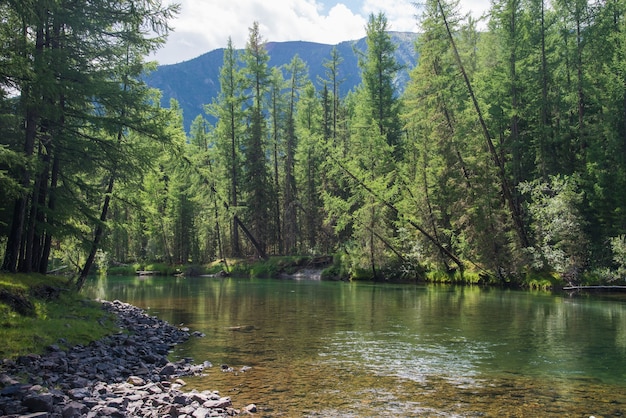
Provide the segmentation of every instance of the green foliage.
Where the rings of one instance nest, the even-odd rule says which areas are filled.
[[[462,275],[457,271],[428,270],[425,275],[425,281],[431,283],[461,284],[472,285],[481,284],[485,284],[485,281],[481,274],[476,272],[466,272]]]
[[[402,129],[399,117],[400,105],[394,85],[395,78],[401,67],[396,60],[394,55],[396,47],[390,39],[387,17],[380,11],[377,15],[370,14],[366,28],[366,34],[367,52],[363,54],[359,63],[362,70],[363,87],[367,93],[364,98],[367,102],[368,112],[379,134],[384,137],[388,145],[392,147],[393,156],[397,159],[401,158],[403,149],[401,141]]]
[[[164,275],[168,276],[180,272],[179,268],[171,264],[167,263],[149,263],[144,266],[144,270],[147,271],[157,272],[157,274]]]
[[[342,252],[334,255],[332,265],[326,268],[322,271],[321,278],[324,280],[350,280],[351,276],[349,268],[350,267],[346,259],[346,253]]]
[[[619,278],[626,281],[626,235],[621,235],[619,236],[610,238],[610,244],[613,254],[613,261],[616,266],[616,273]]]
[[[277,261],[271,260],[256,263],[251,267],[249,273],[249,277],[254,278],[276,278],[278,275],[280,270]]]
[[[524,279],[524,285],[528,288],[532,290],[538,290],[547,291],[555,289],[562,286],[562,281],[558,279],[557,275],[542,275],[534,274]]]
[[[86,344],[116,331],[114,320],[112,316],[103,311],[99,303],[85,300],[71,289],[71,284],[67,279],[51,276],[2,274],[0,278],[0,289],[19,294],[26,295],[35,307],[35,316],[22,316],[1,300],[0,302],[0,338],[3,342],[0,351],[0,358],[12,358],[31,353],[43,353],[46,347],[56,343],[66,349],[78,344]]]
[[[524,183],[520,185],[521,192],[529,196],[527,209],[531,219],[530,224],[536,243],[535,247],[527,249],[532,261],[531,265],[535,270],[554,271],[564,276],[570,281],[576,281],[588,261],[588,241],[584,232],[584,221],[578,209],[582,203],[583,197],[575,178],[567,177],[552,177],[549,182],[536,181],[531,183]]]
[[[114,266],[109,266],[106,273],[108,275],[128,276],[135,275],[137,271],[143,270],[142,269],[140,264],[132,264],[134,265]]]
[[[396,87],[400,68],[384,13],[369,16],[365,51],[358,51],[362,84],[341,98],[344,61],[335,48],[323,63],[326,78],[310,82],[304,62],[295,56],[288,65],[272,69],[258,21],[252,24],[245,50],[238,54],[229,40],[219,77],[220,95],[204,108],[215,126],[198,114],[187,137],[177,101],[161,109],[159,94],[147,88],[140,79],[147,69],[142,56],[162,43],[175,8],[149,2],[131,7],[124,0],[111,9],[102,2],[35,4],[29,12],[14,2],[0,6],[5,16],[0,39],[6,47],[2,52],[3,71],[0,80],[0,188],[8,200],[0,203],[0,234],[6,270],[46,271],[50,260],[87,274],[92,263],[109,273],[132,273],[139,268],[170,274],[221,270],[224,259],[273,256],[263,263],[233,263],[228,269],[266,278],[297,265],[298,259],[283,264],[273,257],[288,255],[341,254],[323,276],[343,279],[418,280],[451,283],[496,283],[542,288],[580,280],[615,282],[626,276],[626,193],[626,155],[624,148],[626,82],[624,21],[625,5],[618,2],[601,4],[494,1],[486,31],[478,31],[476,21],[458,12],[458,1],[430,0],[423,5],[415,54],[420,58],[402,97]],[[67,32],[62,45],[54,35],[61,26]],[[157,30],[155,38],[145,37],[145,27]],[[103,21],[84,20],[95,12]]]
[[[163,134],[164,113],[156,106],[155,94],[140,80],[147,68],[142,59],[161,45],[169,29],[167,21],[177,12],[177,5],[163,7],[155,2],[121,2],[112,3],[96,2],[31,2],[27,7],[14,3],[1,6],[8,26],[1,31],[2,44],[12,47],[2,49],[2,62],[7,62],[0,79],[2,116],[8,102],[6,93],[19,94],[12,111],[13,120],[25,127],[19,135],[12,135],[13,123],[3,124],[2,141],[26,163],[12,170],[11,175],[25,193],[15,194],[15,189],[6,194],[14,197],[13,213],[7,237],[3,270],[46,273],[53,242],[62,242],[69,237],[80,239],[87,249],[83,273],[89,272],[103,237],[114,184],[126,181],[141,173],[145,162],[138,138],[162,143],[168,139]]]

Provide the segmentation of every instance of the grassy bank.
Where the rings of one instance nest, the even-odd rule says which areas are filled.
[[[493,275],[478,269],[468,269],[461,275],[457,268],[446,271],[434,267],[417,264],[408,267],[397,260],[392,260],[387,264],[376,266],[376,278],[371,267],[364,267],[345,254],[312,257],[308,256],[272,256],[265,260],[256,258],[230,258],[203,265],[169,265],[162,263],[135,264],[125,266],[108,267],[107,275],[133,275],[140,271],[149,271],[153,274],[166,275],[180,274],[186,276],[213,275],[227,274],[238,277],[263,278],[272,278],[295,273],[300,270],[313,268],[322,270],[321,274],[322,280],[363,281],[379,281],[399,283],[429,283],[471,285],[485,285],[523,288],[533,290],[554,290],[563,287],[563,280],[556,274],[536,272],[506,278]],[[595,282],[590,283],[589,277],[585,276],[582,284],[599,284]]]
[[[43,353],[48,346],[56,344],[62,348],[68,348],[78,344],[85,344],[117,331],[113,317],[102,310],[100,304],[86,299],[72,289],[71,284],[67,278],[53,276],[0,274],[0,358],[11,358],[32,353]]]

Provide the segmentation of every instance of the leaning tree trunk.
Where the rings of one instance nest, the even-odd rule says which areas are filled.
[[[446,30],[458,65],[467,87],[471,99],[476,112],[486,141],[497,171],[504,197],[508,205],[511,217],[520,242],[521,246],[525,248],[530,247],[530,244],[522,217],[520,207],[516,203],[506,176],[504,165],[495,147],[480,108],[469,79],[464,67],[447,21],[441,0],[437,0],[441,11]]]
[[[109,179],[109,180],[102,208],[99,222],[94,233],[94,238],[92,242],[89,254],[83,268],[82,268],[78,279],[76,285],[77,290],[80,290],[83,286],[86,280],[88,274],[92,266],[103,236],[104,234],[104,226],[106,221],[115,179],[114,173]]]

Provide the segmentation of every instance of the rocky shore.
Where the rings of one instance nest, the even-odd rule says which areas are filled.
[[[147,314],[141,309],[119,301],[109,302],[104,301],[103,308],[116,314],[121,332],[85,346],[77,346],[65,351],[56,346],[50,346],[46,355],[29,355],[20,357],[14,361],[4,360],[0,366],[0,416],[15,417],[59,417],[63,418],[84,417],[182,417],[196,418],[231,416],[256,413],[256,406],[251,404],[241,409],[235,409],[229,397],[223,397],[216,391],[183,391],[185,384],[181,377],[202,373],[211,363],[194,364],[188,359],[172,363],[166,358],[173,346],[186,340],[193,336],[202,337],[200,333],[191,333],[186,329],[180,329]]]

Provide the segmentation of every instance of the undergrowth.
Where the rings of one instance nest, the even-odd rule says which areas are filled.
[[[56,276],[0,274],[0,290],[3,295],[0,301],[0,358],[13,358],[32,353],[43,353],[48,346],[55,344],[62,348],[68,348],[78,344],[86,344],[117,331],[113,315],[106,312],[101,308],[101,304],[95,301],[87,300],[74,290],[69,279]],[[33,307],[32,312],[22,312],[16,308],[16,304],[29,305]]]

